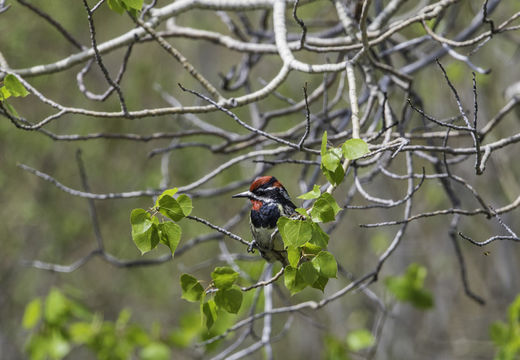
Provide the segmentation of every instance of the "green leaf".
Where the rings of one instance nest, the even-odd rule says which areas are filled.
[[[214,271],[212,272],[211,276],[214,282],[215,286],[219,289],[225,289],[230,288],[239,277],[239,273],[238,273],[230,267],[216,267]]]
[[[167,195],[173,198],[174,195],[178,192],[178,188],[177,187],[173,187],[175,188],[165,190],[162,194],[158,196],[155,203],[155,207],[158,208],[159,206],[159,201],[162,196],[166,196]]]
[[[133,9],[127,9],[131,16],[131,17],[136,18],[139,14],[139,10]]]
[[[312,238],[312,227],[310,223],[306,221],[289,219],[283,227],[283,232],[281,232],[282,237],[285,245],[289,247],[297,247],[301,246],[307,242]]]
[[[319,274],[318,272],[310,262],[303,262],[298,269],[298,271],[301,275],[302,279],[309,285],[313,285],[314,284],[317,279],[318,281]]]
[[[349,356],[347,347],[344,341],[338,339],[331,335],[327,334],[324,338],[324,351],[325,353],[323,359],[326,360],[351,360],[351,357]]]
[[[321,157],[322,155],[323,157],[327,150],[327,133],[325,130],[322,136],[321,149]]]
[[[159,208],[160,213],[174,221],[178,221],[185,217],[182,209],[180,205],[177,200],[172,197],[168,195],[162,195],[158,200],[159,205],[158,210]]]
[[[4,85],[11,95],[15,97],[24,97],[28,95],[29,93],[23,85],[18,79],[18,78],[11,74],[9,74],[5,76],[4,81]]]
[[[407,269],[405,274],[401,276],[389,277],[385,278],[385,284],[389,291],[400,301],[409,302],[414,306],[420,309],[427,309],[433,307],[433,299],[432,294],[423,288],[425,278],[427,274],[426,268],[417,264],[411,264]]]
[[[294,268],[296,268],[300,259],[301,255],[301,252],[299,248],[297,247],[288,247],[287,250],[288,260],[290,265]]]
[[[328,193],[323,193],[316,201],[313,206],[310,212],[313,222],[327,222],[335,220],[335,217],[341,210],[334,198]]]
[[[313,190],[299,196],[297,197],[300,199],[308,200],[309,199],[314,199],[319,197],[321,193],[320,186],[315,184],[313,187]]]
[[[287,288],[291,293],[291,295],[296,293],[304,289],[308,285],[303,278],[301,273],[295,268],[291,266],[286,266],[284,273],[284,283]]]
[[[125,5],[126,5],[127,9],[130,9],[141,10],[141,9],[143,5],[143,0],[122,0]]]
[[[343,179],[345,174],[342,166],[338,166],[335,171],[331,171],[327,170],[322,164],[321,169],[322,171],[325,176],[330,183],[336,185],[340,183]]]
[[[289,218],[282,216],[278,219],[277,224],[277,226],[279,233],[283,240],[284,237],[285,239],[285,226],[290,220]]]
[[[335,259],[333,255],[326,251],[320,251],[316,256],[311,262],[319,273],[323,276],[327,278],[335,278],[337,273],[337,264]]]
[[[369,153],[368,144],[361,139],[349,139],[342,145],[342,149],[344,157],[348,159],[353,160],[357,159],[366,154]]]
[[[498,321],[493,323],[490,327],[490,336],[492,340],[497,348],[495,359],[500,360],[515,360],[519,358],[520,352],[520,294],[509,307],[508,310],[508,321],[506,322]]]
[[[48,353],[51,359],[61,359],[65,357],[70,351],[71,347],[67,341],[61,333],[57,330],[52,332],[52,334],[49,339],[47,346],[48,346]]]
[[[235,286],[230,288],[224,289],[219,289],[216,294],[214,299],[217,306],[221,308],[230,313],[234,314],[238,313],[242,303],[243,295],[240,289]]]
[[[166,222],[158,225],[158,229],[160,234],[160,242],[169,247],[171,251],[173,256],[176,249],[180,241],[182,230],[180,226],[172,222]]]
[[[202,309],[202,312],[206,321],[205,322],[206,327],[208,330],[212,327],[215,322],[217,318],[217,308],[216,304],[214,300],[208,300],[210,301],[204,303],[201,305]]]
[[[356,352],[370,347],[374,345],[375,340],[371,332],[366,329],[359,329],[348,333],[346,340],[349,350]]]
[[[69,332],[72,342],[79,345],[86,344],[91,341],[91,340],[95,334],[92,323],[82,322],[75,322],[69,326]]]
[[[171,359],[171,352],[170,348],[166,345],[162,343],[158,342],[152,342],[141,349],[139,359],[144,360],[167,360]]]
[[[121,0],[107,0],[109,8],[119,14],[123,14],[125,10],[125,9]]]
[[[325,287],[328,282],[328,278],[323,276],[319,275],[317,280],[312,284],[312,287],[317,289],[323,292]]]
[[[188,274],[181,274],[180,280],[182,291],[182,298],[188,301],[193,302],[201,301],[200,300],[204,292],[204,289],[198,280],[194,277]]]
[[[304,244],[304,246],[302,248],[305,255],[317,255],[323,248],[320,246],[314,244],[313,241],[309,241],[308,243]]]
[[[510,323],[515,323],[519,325],[520,325],[520,296],[519,294],[508,309],[508,315]]]
[[[313,222],[312,225],[312,237],[309,243],[316,246],[320,249],[323,249],[327,247],[329,238],[329,235],[322,230],[319,224]]]
[[[340,165],[341,167],[341,158],[342,154],[341,150],[336,148],[333,148],[329,150],[323,155],[322,154],[321,162],[322,166],[326,169],[332,172],[336,171],[336,170]]]
[[[54,324],[64,321],[69,309],[69,304],[67,299],[60,291],[56,289],[52,289],[46,298],[44,308],[44,314],[45,318],[49,323]]]
[[[306,209],[302,208],[296,208],[295,210],[296,212],[304,217],[308,217],[308,214]]]
[[[184,194],[175,199],[169,195],[161,195],[158,199],[158,208],[161,213],[174,221],[178,221],[187,216],[191,213],[192,209],[192,201],[188,196]]]
[[[509,328],[505,323],[499,321],[494,323],[493,323],[490,328],[490,335],[491,339],[495,344],[497,346],[506,346],[510,339],[509,338],[510,333]]]
[[[190,214],[193,208],[192,203],[192,201],[190,197],[184,194],[182,194],[177,198],[177,202],[178,202],[181,208],[184,215],[185,216],[191,215]]]
[[[11,94],[8,89],[4,86],[3,86],[1,87],[0,88],[0,100],[3,101],[7,99],[11,96]]]
[[[138,248],[141,252],[143,254],[155,248],[159,242],[159,237],[158,230],[157,226],[152,219],[151,215],[143,209],[134,209],[131,213],[130,221],[132,226],[132,238],[134,242]]]
[[[39,321],[41,317],[42,311],[42,302],[40,298],[35,298],[26,306],[23,317],[22,324],[23,328],[28,329],[32,329]]]

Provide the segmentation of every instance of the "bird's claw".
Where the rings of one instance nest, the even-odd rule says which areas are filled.
[[[257,240],[252,240],[249,245],[247,251],[249,253],[254,253],[254,249],[258,247],[258,245],[256,241]]]

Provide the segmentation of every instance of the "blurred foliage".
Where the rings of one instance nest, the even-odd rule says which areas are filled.
[[[55,359],[62,359],[69,355],[71,355],[81,347],[86,347],[99,359],[109,360],[128,359],[140,352],[140,359],[154,359],[159,360],[171,358],[170,346],[160,339],[159,334],[151,335],[139,325],[130,322],[131,312],[127,309],[122,310],[115,321],[104,320],[102,314],[93,313],[78,301],[53,287],[44,300],[36,298],[27,305],[23,320],[23,326],[31,332],[25,347],[31,360]]]
[[[424,288],[424,283],[427,273],[426,268],[417,264],[411,264],[407,269],[405,274],[401,276],[387,277],[385,280],[385,284],[388,289],[398,300],[411,303],[414,306],[421,309],[428,309],[433,307],[433,297],[431,293]]]
[[[190,268],[219,251],[216,242],[203,243],[195,251],[162,266],[120,269],[95,258],[74,273],[57,274],[21,266],[24,260],[39,260],[70,265],[93,249],[96,243],[85,199],[70,196],[15,166],[22,162],[49,173],[70,187],[81,188],[74,152],[81,147],[92,192],[106,192],[156,188],[161,178],[160,156],[148,157],[151,150],[170,145],[168,140],[144,143],[117,140],[78,142],[55,142],[41,133],[18,130],[4,118],[0,118],[0,232],[3,236],[0,257],[0,353],[7,358],[23,358],[24,345],[31,359],[87,358],[126,359],[130,353],[143,359],[188,358],[185,347],[224,332],[253,302],[253,293],[246,293],[237,315],[218,310],[216,321],[208,332],[198,311],[193,311],[193,305],[182,300],[177,274],[189,270],[204,288],[211,280],[210,271]],[[517,264],[520,254],[513,244],[493,244],[487,257],[482,250],[462,244],[467,260],[469,280],[476,291],[495,302],[483,309],[464,297],[456,261],[440,218],[409,226],[409,240],[384,267],[384,276],[401,272],[403,263],[420,262],[400,276],[387,279],[388,290],[398,299],[429,308],[434,293],[436,306],[425,313],[403,308],[398,315],[408,320],[388,320],[386,331],[399,340],[386,348],[394,358],[412,358],[407,349],[418,350],[427,358],[437,357],[466,359],[491,358],[492,350],[486,325],[498,319],[520,287]],[[339,335],[349,331],[344,339],[327,336],[319,343],[308,333],[321,331],[303,321],[293,328],[294,336],[272,345],[276,354],[311,358],[348,359],[355,347],[369,348],[370,340],[365,331],[351,329],[353,312],[370,323],[373,311],[362,293],[355,293],[346,302],[320,314]],[[13,0],[7,13],[0,15],[0,49],[10,66],[15,69],[56,61],[77,50],[45,22]],[[166,105],[154,86],[174,94],[184,104],[194,100],[177,90],[177,82],[196,87],[190,77],[158,47],[146,42],[135,47],[129,66],[130,74],[122,82],[130,109],[150,108]],[[370,268],[392,238],[393,229],[359,230],[358,224],[386,220],[384,211],[375,208],[370,214],[349,210],[348,219],[329,242],[330,252],[353,273],[360,274]],[[511,42],[496,36],[473,57],[476,64],[494,66],[491,75],[477,75],[481,121],[491,118],[504,103],[502,89],[518,79],[515,72],[519,59],[518,36],[510,34]],[[150,199],[130,199],[118,201],[96,201],[106,250],[121,259],[136,259],[141,255],[131,240],[130,209],[150,207]],[[48,127],[56,133],[125,132],[148,134],[159,131],[180,131],[186,126],[181,115],[137,120],[97,119],[72,115]],[[506,165],[514,163],[515,150],[489,160],[490,175],[477,178],[472,186],[493,184],[485,196],[497,204],[513,200],[518,194],[519,168]],[[179,39],[175,44],[213,83],[237,61],[237,56],[214,45]],[[224,155],[210,157],[204,148],[181,149],[171,159],[171,184],[186,184],[224,160]],[[415,76],[414,91],[427,95],[426,111],[440,118],[457,112],[436,67],[430,67]],[[50,98],[69,106],[91,107],[72,82],[81,65],[64,72],[29,79],[34,86],[44,89]],[[34,1],[39,7],[50,13],[84,45],[90,44],[86,15],[81,2],[69,2],[60,7],[53,1]],[[497,348],[497,359],[518,358],[518,299],[510,307],[508,321],[492,324],[491,337]],[[225,195],[205,200],[193,199],[198,215],[220,224],[242,207]],[[117,36],[135,24],[102,6],[95,17],[100,42]],[[323,82],[323,76],[293,73],[278,90],[289,98],[300,99],[305,81],[311,90]],[[448,203],[436,182],[418,192],[414,211],[444,207]],[[211,12],[193,11],[180,16],[178,24],[227,31]],[[457,88],[471,88],[471,70],[460,62],[450,60],[446,68]],[[49,110],[28,98],[8,100],[30,120],[48,115]],[[233,167],[213,180],[208,186],[219,186],[250,175],[255,164]],[[271,169],[294,196],[298,193],[297,171],[291,164]],[[323,0],[298,9],[303,20],[331,18]],[[401,196],[400,187],[376,178],[372,189],[389,197]],[[200,224],[185,221],[180,242],[210,231]],[[103,92],[107,86],[99,70],[93,68],[85,82],[94,91]],[[251,78],[271,79],[279,64],[276,59],[255,69]],[[211,113],[199,117],[231,130],[242,131],[223,114]],[[464,23],[479,9],[480,2],[460,2],[458,19]],[[304,119],[302,114],[293,114],[268,124],[268,131],[280,129]],[[519,1],[505,2],[492,17],[498,21],[520,9]],[[253,278],[259,278],[264,262],[237,262]],[[484,237],[496,230],[483,221],[463,225]],[[518,116],[510,115],[498,134],[518,132]],[[111,73],[117,73],[122,51],[104,57]],[[258,103],[262,112],[285,104],[272,96]],[[308,288],[293,299],[311,299],[322,293]],[[105,104],[97,104],[100,110],[117,108],[117,100],[113,97]],[[150,258],[172,251],[164,246],[143,257]],[[238,234],[250,234],[246,221],[235,229]],[[419,25],[406,30],[419,37],[425,34]],[[438,342],[449,343],[449,353],[442,352]],[[237,115],[248,117],[247,109],[237,109]],[[322,104],[312,104],[311,112],[319,112]],[[423,121],[415,116],[411,121],[419,128]],[[463,339],[478,339],[467,348]],[[243,248],[229,243],[230,249],[245,252]],[[374,284],[374,292],[383,293],[382,286]],[[302,60],[315,54],[297,54]],[[167,69],[172,76],[165,76],[159,69]],[[514,215],[504,220],[515,225]],[[219,341],[208,346],[208,350],[217,348]],[[193,137],[192,141],[208,141],[202,137]],[[339,189],[338,198],[347,195]],[[257,308],[264,306],[260,297]],[[232,97],[240,92],[227,92]]]
[[[512,360],[520,358],[520,294],[509,307],[508,310],[508,321],[504,322],[498,321],[492,324],[490,328],[490,336],[498,349],[494,360]]]
[[[325,349],[323,357],[324,360],[350,360],[356,358],[349,353],[358,353],[373,346],[375,342],[375,340],[371,332],[366,329],[357,329],[349,332],[344,341],[332,335],[327,335],[325,338]]]

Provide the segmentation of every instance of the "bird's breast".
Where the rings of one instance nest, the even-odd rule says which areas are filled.
[[[277,204],[264,203],[258,210],[252,209],[251,214],[251,222],[254,227],[268,228],[272,228],[276,227],[277,221],[280,216],[280,210]]]

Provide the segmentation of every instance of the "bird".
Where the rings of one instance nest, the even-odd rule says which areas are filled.
[[[277,230],[277,221],[281,216],[290,217],[297,215],[296,208],[284,186],[273,176],[262,176],[255,179],[252,183],[249,190],[232,196],[234,198],[248,198],[252,206],[250,214],[250,224],[253,240],[248,251],[252,251],[256,247],[264,259],[271,263],[280,261],[284,267],[288,265],[287,255],[281,235]]]

